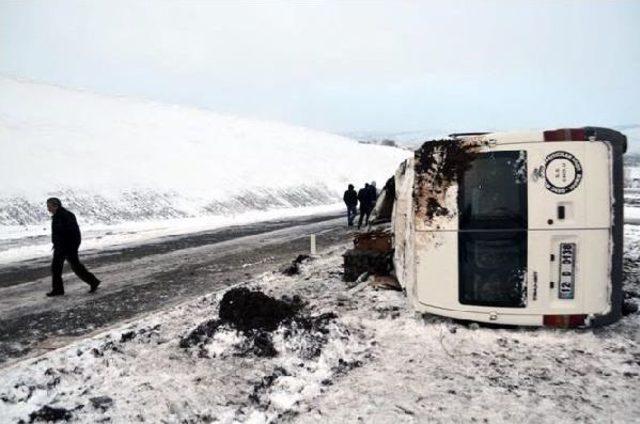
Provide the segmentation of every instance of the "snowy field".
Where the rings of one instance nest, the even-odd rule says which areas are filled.
[[[351,288],[341,281],[341,255],[348,246],[341,244],[302,264],[300,274],[289,277],[275,269],[251,281],[238,281],[236,286],[259,290],[276,298],[298,296],[304,305],[298,320],[284,321],[272,332],[241,332],[226,324],[212,326],[224,292],[215,293],[108,331],[69,346],[0,370],[0,422],[16,422],[40,416],[66,417],[75,422],[254,422],[375,422],[379,423],[420,422],[558,423],[563,422],[638,422],[640,418],[640,315],[633,313],[612,326],[594,330],[496,329],[468,326],[433,316],[417,316],[407,308],[405,296],[395,291],[376,291],[366,282]],[[625,230],[625,292],[637,301],[640,294],[640,226],[628,225]]]

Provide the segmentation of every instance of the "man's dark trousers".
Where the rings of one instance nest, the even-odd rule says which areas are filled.
[[[62,277],[63,266],[65,260],[69,263],[73,271],[81,280],[90,285],[95,284],[100,282],[95,276],[95,275],[88,271],[85,267],[79,260],[77,249],[54,249],[53,259],[51,264],[53,293],[64,293],[64,289]]]
[[[353,224],[353,222],[357,214],[357,206],[353,205],[355,206],[347,206],[347,210],[348,226],[352,226]]]
[[[369,205],[365,204],[366,205],[361,205],[360,210],[360,214],[359,218],[358,229],[360,229],[363,223],[363,218],[367,226],[369,222],[369,218],[373,208]]]

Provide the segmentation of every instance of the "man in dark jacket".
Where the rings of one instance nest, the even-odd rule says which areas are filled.
[[[369,188],[369,197],[370,207],[372,211],[375,207],[377,200],[378,194],[375,181],[372,181],[368,188]]]
[[[360,229],[364,219],[365,221],[365,225],[368,225],[369,217],[371,210],[371,194],[369,184],[366,182],[364,188],[360,189],[357,196],[360,203],[360,214],[359,218],[358,229]]]
[[[343,199],[345,203],[347,208],[347,212],[348,226],[353,226],[353,221],[355,217],[357,212],[358,196],[352,184],[348,184],[348,190],[344,192]]]
[[[83,264],[79,261],[78,250],[81,243],[81,234],[74,214],[62,207],[60,200],[56,198],[49,198],[47,201],[47,209],[52,215],[52,230],[53,258],[51,267],[52,275],[52,291],[46,295],[50,297],[64,295],[64,289],[62,277],[63,266],[65,260],[70,264],[73,271],[80,279],[90,285],[90,293],[95,292],[100,283],[99,279],[85,268]]]

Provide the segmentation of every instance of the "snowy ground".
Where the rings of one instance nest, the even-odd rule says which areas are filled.
[[[299,295],[308,304],[301,314],[312,318],[333,312],[337,316],[309,330],[295,324],[281,325],[271,336],[276,357],[259,356],[260,341],[224,326],[192,347],[182,348],[179,342],[199,325],[216,317],[222,290],[39,357],[0,370],[0,422],[29,421],[29,415],[45,406],[65,409],[73,421],[86,422],[384,422],[388,423],[407,422],[638,422],[640,415],[639,390],[640,360],[640,315],[634,314],[609,327],[595,330],[493,329],[468,326],[432,316],[420,317],[408,309],[402,292],[373,290],[367,283],[351,288],[341,281],[341,255],[347,246],[341,244],[323,252],[317,259],[303,264],[300,276],[287,277],[275,270],[250,281],[238,281],[236,285],[259,289],[274,297]],[[639,295],[640,226],[626,226],[626,291],[635,298]]]

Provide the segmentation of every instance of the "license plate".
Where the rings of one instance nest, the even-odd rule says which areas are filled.
[[[575,267],[576,245],[575,243],[560,243],[560,267],[559,290],[559,299],[574,299],[575,273]]]

